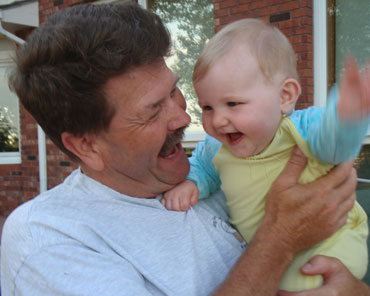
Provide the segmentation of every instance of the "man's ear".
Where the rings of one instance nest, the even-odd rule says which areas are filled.
[[[283,114],[289,114],[293,111],[295,104],[298,99],[298,98],[301,93],[301,87],[299,83],[296,79],[292,78],[288,78],[283,82],[281,90],[281,105],[280,103],[282,115]]]
[[[70,151],[77,156],[78,156],[81,161],[86,165],[92,169],[96,171],[100,171],[104,169],[104,162],[100,155],[98,147],[95,143],[95,137],[91,135],[87,134],[80,136],[76,136],[68,132],[63,132],[61,136],[64,146]]]

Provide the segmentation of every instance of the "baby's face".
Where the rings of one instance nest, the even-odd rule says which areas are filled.
[[[206,132],[220,141],[229,148],[234,155],[242,158],[258,154],[271,142],[279,124],[281,117],[280,97],[282,85],[280,80],[267,81],[260,69],[254,56],[244,47],[234,47],[212,66],[204,77],[196,82],[194,86],[199,98],[199,104],[202,109],[203,126]]]

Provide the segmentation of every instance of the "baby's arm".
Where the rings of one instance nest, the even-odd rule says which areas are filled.
[[[199,196],[199,191],[197,187],[193,182],[189,180],[185,180],[170,190],[164,193],[163,197],[160,202],[169,210],[180,211],[186,211],[191,207],[189,206],[193,206],[197,203]]]
[[[365,72],[361,74],[354,59],[347,59],[343,76],[340,83],[339,90],[335,87],[331,90],[326,110],[321,110],[314,108],[309,108],[307,112],[295,116],[297,122],[296,126],[300,126],[300,130],[306,130],[306,135],[312,151],[318,158],[324,162],[336,165],[356,157],[361,149],[362,143],[367,133],[370,122],[370,71],[369,66]]]
[[[347,120],[356,120],[363,119],[370,115],[370,66],[369,64],[363,74],[361,74],[354,58],[347,58],[345,64],[345,69],[339,88],[339,96],[337,109],[338,113],[338,118],[340,121]]]

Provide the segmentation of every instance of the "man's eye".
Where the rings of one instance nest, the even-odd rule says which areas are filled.
[[[149,118],[150,121],[156,119],[160,113],[162,109],[162,105],[163,104],[159,103],[152,106],[152,113]]]
[[[227,102],[227,104],[229,107],[233,107],[239,105],[239,103],[235,102]]]
[[[178,89],[177,85],[171,92],[170,95],[171,97],[175,96]]]

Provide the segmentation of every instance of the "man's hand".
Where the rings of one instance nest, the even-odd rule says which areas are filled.
[[[301,272],[307,275],[316,275],[321,274],[325,280],[323,286],[315,289],[298,292],[279,291],[277,295],[280,296],[326,296],[330,295],[343,296],[370,296],[370,287],[364,283],[356,279],[338,259],[319,255],[315,257],[302,267]]]
[[[356,198],[355,194],[356,180],[356,172],[352,167],[352,163],[348,163],[342,164],[335,168],[327,175],[320,178],[309,184],[301,185],[296,183],[307,161],[300,150],[296,149],[283,172],[274,183],[268,197],[266,205],[266,214],[262,225],[266,225],[270,229],[270,233],[279,236],[282,244],[289,250],[295,253],[302,249],[310,247],[331,235],[346,223],[348,211],[353,207]]]

